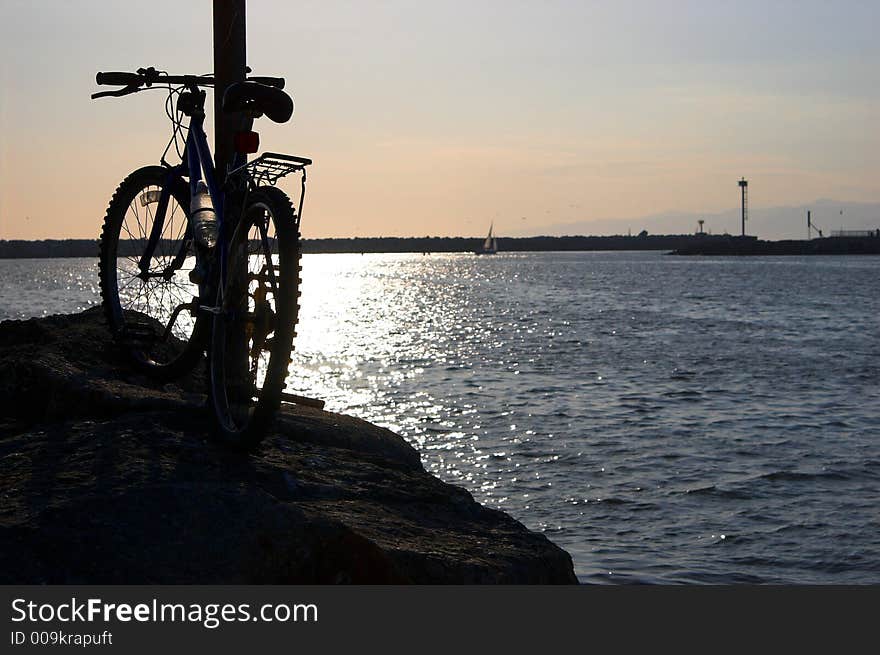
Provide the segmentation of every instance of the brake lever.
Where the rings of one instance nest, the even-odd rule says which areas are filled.
[[[98,98],[111,96],[116,97],[120,97],[138,91],[139,87],[131,85],[123,88],[112,91],[107,91],[91,94],[91,99],[98,99]]]

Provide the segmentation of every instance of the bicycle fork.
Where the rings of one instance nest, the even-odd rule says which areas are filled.
[[[162,236],[173,189],[183,170],[183,166],[169,167],[164,182],[159,191],[144,191],[136,201],[145,207],[155,202],[156,207],[153,213],[153,222],[146,246],[138,262],[139,273],[137,277],[144,281],[154,278],[162,278],[170,281],[184,264],[192,237],[192,223],[188,220],[185,232],[179,248],[171,262],[160,271],[151,271],[150,266]],[[166,342],[171,335],[174,324],[182,311],[187,310],[193,315],[198,311],[198,298],[194,297],[189,303],[181,303],[173,309],[160,339]]]

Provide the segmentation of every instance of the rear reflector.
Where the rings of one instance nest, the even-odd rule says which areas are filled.
[[[241,131],[236,133],[234,139],[236,153],[247,154],[256,153],[259,148],[259,134],[252,131]]]

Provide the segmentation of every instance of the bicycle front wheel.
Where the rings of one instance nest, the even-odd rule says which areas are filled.
[[[209,355],[209,402],[215,421],[215,433],[228,444],[245,449],[255,446],[263,437],[277,411],[287,375],[298,312],[301,249],[296,215],[290,199],[276,187],[261,187],[249,194],[245,210],[228,246],[226,281],[218,288]]]
[[[161,166],[147,166],[132,173],[120,184],[111,200],[104,220],[100,244],[100,285],[105,315],[114,336],[139,369],[160,379],[170,379],[185,373],[193,367],[202,353],[210,324],[198,314],[199,288],[189,280],[189,274],[195,263],[189,231],[188,186],[180,177]]]

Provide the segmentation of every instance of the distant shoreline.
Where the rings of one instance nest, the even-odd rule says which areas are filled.
[[[500,252],[553,251],[584,251],[647,250],[671,251],[689,248],[704,243],[725,242],[730,236],[714,235],[645,235],[641,236],[546,236],[498,238]],[[303,239],[303,253],[433,253],[472,252],[480,248],[484,239],[476,237],[356,237],[352,238],[335,238]],[[45,240],[0,240],[0,258],[37,258],[98,257],[99,243],[97,239],[49,239]]]
[[[801,255],[824,254],[880,254],[880,237],[836,237],[808,240],[761,241],[754,237],[739,237],[701,234],[697,235],[585,236],[546,236],[498,238],[499,252],[572,251],[664,251],[677,255]],[[480,248],[484,238],[470,237],[364,237],[356,238],[303,239],[303,252],[309,254],[384,253],[471,253]],[[46,240],[0,240],[0,259],[59,258],[98,257],[99,243],[97,239],[50,239]]]
[[[788,256],[811,255],[880,255],[880,231],[870,236],[844,236],[799,240],[764,241],[753,237],[733,237],[723,240],[703,241],[686,245],[673,251],[671,255],[696,256]]]

